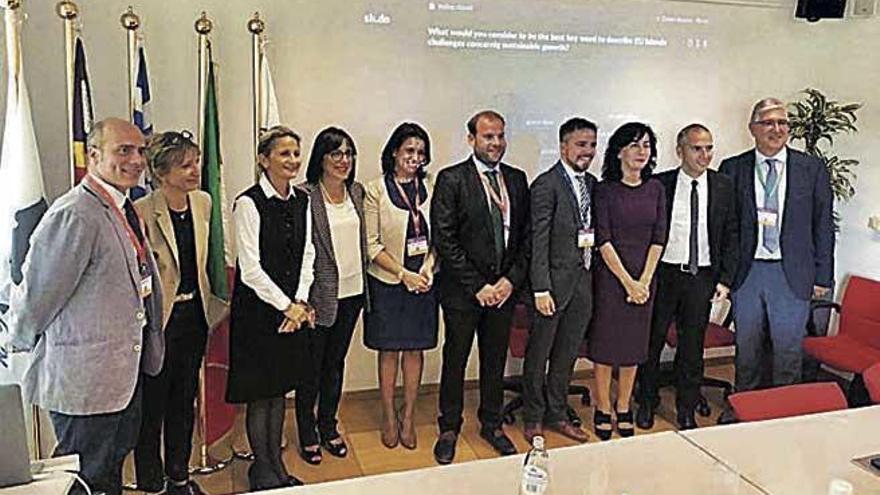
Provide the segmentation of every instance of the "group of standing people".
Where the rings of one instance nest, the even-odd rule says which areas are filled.
[[[701,124],[687,125],[675,139],[680,167],[655,175],[658,140],[648,124],[627,123],[609,137],[599,182],[587,172],[597,152],[598,126],[584,118],[571,118],[559,128],[559,161],[528,184],[525,172],[501,161],[506,151],[505,119],[493,110],[479,112],[466,123],[471,156],[432,175],[430,135],[416,123],[403,123],[394,130],[381,154],[382,175],[364,186],[355,180],[357,151],[351,135],[333,126],[316,135],[302,185],[295,185],[303,162],[301,136],[283,125],[263,131],[258,144],[259,179],[234,200],[234,217],[238,254],[231,308],[229,402],[246,404],[246,430],[255,459],[247,474],[252,490],[303,484],[287,470],[281,458],[285,395],[294,389],[300,457],[318,465],[324,453],[344,458],[349,450],[336,425],[346,357],[357,320],[364,313],[364,345],[376,351],[382,409],[381,442],[388,448],[418,446],[413,414],[423,368],[423,351],[437,346],[439,305],[445,322],[435,458],[441,464],[452,462],[462,425],[465,370],[475,335],[479,351],[480,436],[503,456],[517,451],[502,427],[503,378],[513,308],[522,302],[536,309],[524,363],[524,434],[529,441],[546,428],[583,442],[589,435],[566,418],[567,391],[579,348],[586,337],[596,379],[595,436],[607,441],[615,427],[622,437],[653,425],[660,353],[671,321],[680,337],[676,356],[677,418],[680,428],[692,428],[703,370],[702,343],[711,303],[732,296],[736,327],[736,378],[738,391],[760,387],[765,339],[772,340],[774,385],[800,380],[802,339],[811,296],[823,296],[832,285],[834,240],[828,172],[818,160],[787,147],[789,124],[783,103],[770,97],[755,104],[748,124],[756,148],[722,162],[721,172],[710,171],[714,147],[711,131]],[[50,412],[60,454],[79,453],[83,478],[96,490],[120,494],[122,461],[134,449],[138,488],[150,492],[202,494],[188,475],[194,400],[208,329],[225,314],[225,304],[213,297],[206,271],[211,198],[201,191],[199,151],[188,132],[164,132],[145,139],[133,125],[117,118],[97,122],[88,138],[89,176],[52,205],[33,235],[21,282],[12,289],[10,328],[15,347],[34,352],[22,384],[27,399]],[[159,188],[133,205],[126,195],[148,165]],[[403,383],[403,404],[398,410],[394,395],[399,373]],[[639,410],[634,420],[630,401],[637,383]],[[612,394],[612,374],[618,369],[616,393]]]

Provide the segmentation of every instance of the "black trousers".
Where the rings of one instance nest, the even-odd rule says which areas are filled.
[[[143,375],[143,417],[134,457],[136,477],[140,487],[160,484],[165,474],[173,481],[184,481],[189,478],[188,469],[191,452],[194,417],[194,402],[198,388],[200,367],[204,355],[207,336],[207,324],[201,304],[198,299],[175,304],[165,330],[166,344],[163,370],[155,377]],[[160,455],[160,436],[164,441],[164,474],[162,459]]]
[[[57,440],[54,457],[78,453],[80,460],[80,475],[94,492],[102,491],[107,495],[120,495],[122,491],[122,471],[124,459],[135,446],[141,421],[142,385],[138,383],[132,398],[126,408],[118,412],[93,415],[71,415],[50,411],[50,417]],[[73,495],[80,495],[86,492],[76,483],[69,493]]]
[[[692,410],[698,402],[704,370],[703,349],[705,330],[709,320],[711,308],[711,299],[715,290],[714,276],[710,268],[701,268],[696,276],[680,270],[679,266],[660,262],[657,272],[657,286],[652,318],[648,360],[638,368],[639,403],[655,402],[659,399],[658,384],[660,358],[670,323],[675,320],[678,339],[674,363],[677,407],[681,410]]]
[[[581,268],[572,296],[565,306],[559,306],[560,302],[555,300],[557,305],[556,312],[550,317],[545,317],[536,311],[532,327],[530,331],[523,368],[523,421],[531,423],[555,423],[566,419],[568,390],[579,349],[585,337],[592,314],[592,273]]]
[[[512,317],[515,302],[513,296],[500,308],[482,308],[475,303],[471,309],[444,308],[445,336],[441,377],[439,403],[440,415],[438,419],[440,432],[450,431],[461,432],[465,373],[475,333],[478,341],[480,402],[478,416],[483,430],[492,430],[501,426],[501,412],[503,405],[503,377]]]
[[[316,368],[312,379],[296,390],[295,399],[298,434],[301,446],[317,444],[319,440],[318,431],[321,439],[330,440],[338,437],[336,417],[342,390],[345,362],[355,326],[364,304],[363,295],[357,295],[339,300],[336,321],[329,327],[318,326],[314,329],[310,329],[310,346]],[[317,419],[314,411],[317,401]]]

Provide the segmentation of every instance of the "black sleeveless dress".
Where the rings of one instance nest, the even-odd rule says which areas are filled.
[[[313,369],[307,332],[301,329],[292,333],[277,333],[284,317],[281,312],[258,297],[254,290],[242,282],[238,265],[231,306],[230,337],[230,365],[226,396],[227,403],[240,403],[280,397],[305,382]],[[306,216],[308,212],[308,195],[299,190],[287,200],[266,197],[257,183],[240,195],[252,198],[260,217],[259,247],[261,267],[277,286],[293,300],[298,286],[305,243]]]

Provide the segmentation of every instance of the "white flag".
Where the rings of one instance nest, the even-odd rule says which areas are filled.
[[[28,92],[23,75],[19,32],[18,28],[6,30],[8,81],[5,124],[0,162],[0,383],[17,382],[22,370],[19,366],[21,355],[12,356],[9,340],[10,335],[6,320],[12,285],[20,283],[22,279],[21,271],[29,245],[29,237],[48,207],[46,202],[40,161],[31,114]],[[20,22],[16,17],[16,10],[6,10],[7,26]]]
[[[259,120],[261,128],[267,129],[281,123],[276,95],[269,65],[268,57],[265,50],[264,44],[262,50],[261,62],[260,95],[261,95]]]

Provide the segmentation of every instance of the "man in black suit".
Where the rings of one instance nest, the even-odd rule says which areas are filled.
[[[828,170],[819,159],[787,147],[790,125],[784,103],[776,98],[767,98],[755,103],[748,127],[755,141],[755,148],[723,161],[719,170],[733,178],[739,221],[739,262],[732,288],[732,298],[736,331],[736,390],[743,391],[758,388],[761,384],[764,342],[768,328],[773,351],[772,385],[784,385],[800,382],[802,370],[802,346],[811,297],[823,298],[833,284],[835,236],[832,217],[833,199]]]
[[[597,128],[595,124],[582,118],[571,118],[559,128],[560,160],[551,168],[537,177],[531,186],[532,255],[530,262],[531,281],[537,313],[530,333],[524,362],[523,381],[523,408],[524,434],[530,444],[534,436],[542,434],[542,424],[552,430],[580,442],[588,441],[588,434],[568,421],[566,413],[569,384],[579,348],[585,336],[592,314],[592,275],[589,270],[593,244],[593,233],[590,221],[591,192],[596,179],[586,172],[595,156],[597,143]]]
[[[657,175],[666,190],[669,239],[657,270],[658,282],[652,319],[648,361],[638,368],[639,408],[636,419],[638,428],[647,429],[653,428],[655,407],[659,404],[658,385],[659,363],[669,324],[675,321],[678,339],[675,361],[677,423],[680,429],[695,429],[694,408],[698,402],[704,369],[703,356],[704,332],[709,320],[712,303],[722,301],[728,296],[738,261],[738,222],[732,181],[728,177],[709,169],[713,156],[713,137],[704,125],[693,123],[678,132],[676,152],[680,160],[680,167]]]
[[[502,430],[503,377],[515,291],[523,289],[527,282],[529,238],[529,196],[526,176],[522,171],[500,162],[506,149],[504,118],[496,112],[489,110],[477,113],[467,123],[469,144],[474,152],[467,160],[442,170],[437,177],[431,208],[433,243],[442,265],[438,280],[444,314],[445,334],[439,403],[440,415],[438,419],[440,435],[434,449],[435,458],[440,465],[450,463],[454,457],[457,438],[462,422],[464,375],[475,332],[478,340],[480,368],[480,404],[478,415],[481,425],[481,436],[503,455],[516,454],[516,448]]]

